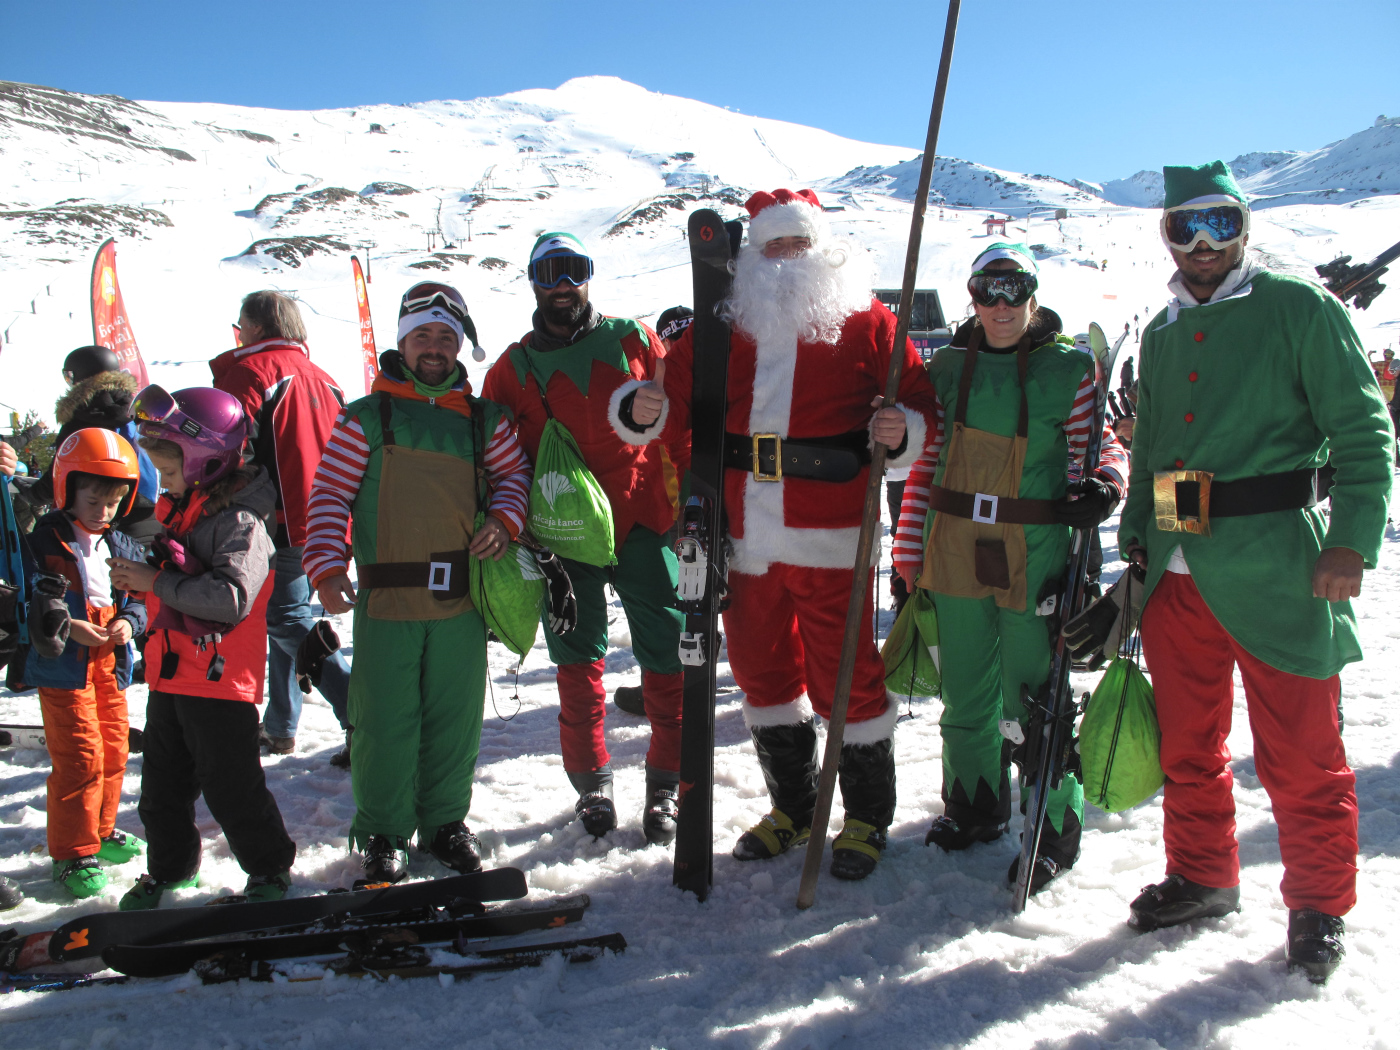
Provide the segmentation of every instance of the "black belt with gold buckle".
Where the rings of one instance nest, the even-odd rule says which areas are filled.
[[[1154,510],[1159,531],[1188,533],[1210,536],[1210,519],[1253,515],[1312,507],[1328,496],[1333,476],[1329,468],[1283,472],[1223,482],[1215,480],[1212,472],[1197,470],[1156,471],[1153,478]]]
[[[748,435],[725,432],[723,461],[725,468],[749,471],[757,482],[774,482],[790,477],[839,483],[854,480],[871,461],[868,432],[861,430],[833,436],[806,438],[783,438],[773,432]]]

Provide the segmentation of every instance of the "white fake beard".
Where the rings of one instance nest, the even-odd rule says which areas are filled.
[[[769,259],[763,256],[762,246],[746,245],[739,251],[731,293],[720,307],[720,316],[760,345],[779,340],[835,344],[847,316],[868,307],[871,299],[871,266],[868,255],[840,242],[827,247],[812,249],[793,259]]]

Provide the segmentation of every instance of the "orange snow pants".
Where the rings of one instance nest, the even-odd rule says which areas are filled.
[[[67,860],[98,854],[101,839],[113,833],[128,756],[128,712],[125,691],[118,687],[115,672],[115,643],[109,642],[88,651],[86,684],[81,689],[65,690],[40,687],[39,692],[47,744],[53,769],[47,780],[47,835],[49,855],[55,860]],[[89,622],[105,627],[118,612],[114,607],[98,608],[88,606]]]

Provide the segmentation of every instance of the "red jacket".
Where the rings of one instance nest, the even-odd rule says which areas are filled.
[[[238,398],[248,417],[252,462],[264,467],[277,490],[275,542],[278,548],[306,546],[307,505],[316,468],[346,398],[333,379],[310,360],[306,345],[277,338],[228,351],[210,362],[215,387]]]

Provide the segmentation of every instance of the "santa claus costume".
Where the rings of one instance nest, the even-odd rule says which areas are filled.
[[[732,293],[721,309],[731,328],[725,448],[725,505],[733,551],[730,562],[731,603],[724,617],[730,664],[746,698],[744,709],[774,809],[740,839],[733,854],[740,860],[771,858],[807,841],[816,800],[818,771],[814,714],[830,714],[850,594],[870,458],[873,405],[883,392],[897,324],[892,313],[872,297],[868,257],[833,237],[815,193],[782,189],[750,197],[748,241],[738,255]],[[860,637],[839,771],[846,820],[833,849],[832,872],[842,878],[864,878],[877,863],[896,804],[892,731],[898,714],[884,687],[884,668],[872,637]],[[933,428],[936,398],[916,351],[908,340],[897,407],[905,413],[906,437],[886,460],[893,468],[917,461]],[[689,330],[668,357],[664,383],[667,410],[650,428],[663,443],[689,431],[693,344]],[[765,258],[765,245],[783,238],[805,238],[810,245],[792,257]],[[639,431],[626,396],[618,404],[620,429]],[[867,588],[865,616],[870,617],[873,588]]]

